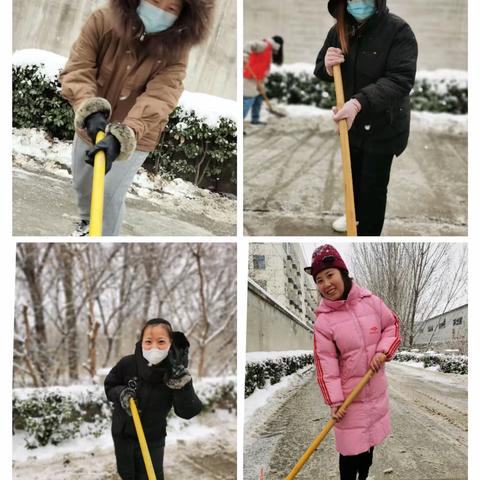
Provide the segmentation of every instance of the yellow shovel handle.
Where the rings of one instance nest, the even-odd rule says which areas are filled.
[[[345,209],[347,224],[347,236],[357,236],[355,209],[352,172],[351,167],[351,160],[348,135],[348,127],[346,119],[339,121],[339,127],[343,173],[345,201]],[[334,83],[336,96],[337,107],[339,111],[345,104],[343,84],[340,65],[334,65],[333,68]]]
[[[92,192],[91,197],[90,220],[90,225],[89,236],[102,236],[104,193],[105,171],[106,166],[105,151],[99,151],[95,156],[93,170]],[[99,131],[96,137],[96,143],[100,142],[105,136],[105,132]]]
[[[336,423],[336,419],[332,418],[327,423],[325,427],[315,439],[305,452],[292,470],[286,478],[286,480],[291,480],[295,478],[298,473],[330,431]],[[373,376],[375,373],[371,368],[367,372],[357,384],[341,405],[339,409],[345,412],[350,405]]]
[[[146,440],[141,422],[137,407],[134,399],[130,397],[130,407],[135,427],[141,450],[147,473],[148,480],[156,480],[156,476],[154,470],[151,458]]]

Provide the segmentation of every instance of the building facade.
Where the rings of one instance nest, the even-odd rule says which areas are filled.
[[[318,295],[311,277],[304,272],[306,262],[300,244],[287,243],[265,244],[251,243],[249,254],[249,277],[276,300],[280,304],[311,327],[315,321],[315,309],[318,304]]]
[[[414,340],[414,347],[423,349],[428,348],[438,350],[444,350],[451,349],[458,350],[463,354],[467,354],[468,346],[468,303],[452,310],[419,323]]]

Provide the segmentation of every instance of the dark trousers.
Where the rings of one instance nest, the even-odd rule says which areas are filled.
[[[115,454],[117,463],[117,471],[122,480],[148,480],[148,478],[139,443],[137,439],[118,437],[114,437]],[[153,465],[157,480],[164,480],[163,471],[164,441],[157,443],[149,443],[148,446]]]
[[[339,462],[340,472],[340,480],[357,480],[357,473],[358,475],[358,480],[366,480],[368,476],[370,466],[372,465],[374,447],[371,447],[369,451],[361,453],[362,454],[351,456],[344,456],[340,454]]]
[[[351,147],[351,159],[354,194],[356,218],[359,223],[357,229],[357,236],[379,236],[382,231],[385,215],[387,196],[387,191],[390,175],[390,171],[393,158],[393,154],[384,154],[369,153],[362,149]]]

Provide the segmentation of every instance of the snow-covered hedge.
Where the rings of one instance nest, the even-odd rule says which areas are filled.
[[[162,173],[169,180],[178,177],[215,190],[235,193],[236,175],[236,124],[231,101],[201,94],[185,92],[178,106],[171,115],[156,150],[150,154],[144,166],[151,171]],[[73,120],[73,111],[67,101],[61,97],[58,76],[49,74],[43,65],[20,63],[13,65],[13,127],[18,128],[37,128],[45,130],[50,136],[63,140],[72,140],[74,135]],[[222,116],[222,104],[226,113]]]
[[[433,352],[419,353],[415,352],[403,351],[397,353],[394,360],[401,362],[422,362],[425,368],[438,366],[439,371],[446,373],[468,374],[468,357],[461,355],[450,355]]]
[[[73,386],[67,387],[32,388],[14,389],[13,394],[13,433],[23,431],[25,435],[26,448],[32,449],[50,444],[57,445],[67,439],[83,436],[92,436],[99,437],[109,428],[112,409],[111,405],[107,400],[102,386]],[[205,411],[215,409],[225,409],[232,411],[236,409],[236,379],[232,376],[227,378],[208,378],[195,382],[195,389],[204,406]]]
[[[313,356],[312,352],[306,351],[292,351],[288,352],[258,352],[248,353],[247,356],[245,382],[245,398],[253,393],[256,388],[263,388],[267,383],[272,384],[278,383],[283,377],[289,375],[306,366],[313,363]]]
[[[321,108],[329,109],[335,105],[335,96],[333,83],[324,82],[313,76],[314,65],[299,64],[274,69],[266,80],[267,94],[270,98],[277,98],[281,103],[311,105]],[[457,72],[457,76],[451,71],[441,71],[435,72],[419,72],[411,96],[412,109],[419,111],[439,112],[457,114],[465,114],[468,110],[468,87],[465,72]]]

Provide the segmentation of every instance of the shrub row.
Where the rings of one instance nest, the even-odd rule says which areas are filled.
[[[308,72],[273,72],[268,77],[266,82],[267,94],[270,98],[278,99],[281,103],[312,105],[320,108],[329,109],[335,105],[335,96],[333,83],[321,81]],[[456,114],[466,114],[468,110],[468,88],[452,80],[442,83],[441,90],[436,83],[426,79],[416,80],[411,96],[412,109],[419,111],[440,112]]]
[[[111,419],[112,407],[106,398],[102,386],[94,386],[83,389],[81,394],[72,393],[68,388],[32,389],[26,394],[16,394],[14,389],[13,402],[13,433],[25,432],[25,445],[29,450],[50,444],[57,445],[65,440],[81,436],[100,436],[109,428]],[[198,394],[204,405],[204,411],[218,408],[232,410],[236,409],[236,383],[232,378],[226,381],[206,382],[198,382],[196,389]]]
[[[210,126],[192,112],[187,112],[178,106],[171,115],[168,123],[162,135],[160,143],[156,150],[149,155],[144,165],[148,170],[163,174],[169,180],[178,177],[216,191],[235,193],[236,177],[236,124],[230,119],[221,117],[215,127]],[[46,77],[39,65],[13,66],[12,78],[13,126],[17,128],[36,128],[44,130],[51,136],[63,140],[72,140],[74,135],[73,120],[73,111],[67,101],[61,97],[58,77],[53,81]]]
[[[286,356],[263,360],[263,361],[247,362],[246,366],[245,385],[245,397],[251,395],[257,388],[262,389],[268,381],[271,384],[276,384],[285,376],[289,375],[304,367],[313,363],[313,354],[307,354],[303,353],[295,356]]]
[[[395,360],[401,362],[406,362],[410,361],[423,362],[425,368],[433,366],[438,366],[441,372],[447,373],[468,374],[468,357],[459,355],[449,355],[431,352],[420,353],[404,351],[396,353]]]

